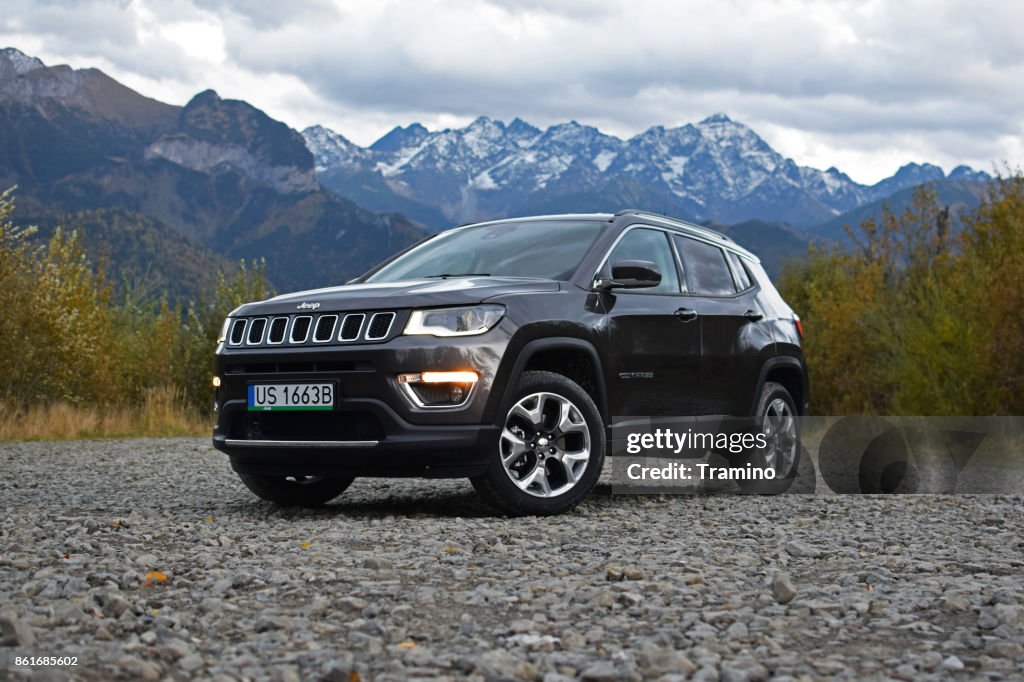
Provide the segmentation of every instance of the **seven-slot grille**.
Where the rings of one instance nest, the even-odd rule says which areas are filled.
[[[350,343],[362,341],[383,341],[390,337],[397,315],[394,311],[364,313],[325,313],[317,315],[304,314],[234,319],[229,327],[228,346],[295,345],[337,343]]]

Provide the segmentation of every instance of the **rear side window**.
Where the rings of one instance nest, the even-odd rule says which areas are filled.
[[[750,274],[741,260],[735,253],[729,251],[725,253],[732,267],[738,291],[745,291],[753,286]]]
[[[684,269],[687,275],[690,292],[697,295],[716,296],[725,296],[737,293],[731,272],[722,249],[707,243],[674,234],[673,239],[683,261]]]
[[[638,292],[657,292],[680,293],[680,286],[674,258],[671,251],[667,236],[662,230],[642,229],[631,229],[619,242],[609,256],[606,266],[609,270],[615,262],[623,260],[641,260],[653,262],[661,272],[662,278],[661,283],[656,287],[639,289]]]

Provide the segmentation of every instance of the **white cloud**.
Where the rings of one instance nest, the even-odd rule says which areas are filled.
[[[1024,45],[1016,31],[1024,22],[1024,4],[932,0],[845,2],[697,0],[673,3],[650,0],[452,0],[253,3],[240,0],[170,0],[34,2],[16,0],[0,22],[0,39],[48,61],[97,66],[148,95],[179,103],[208,86],[225,96],[243,98],[296,127],[320,122],[365,145],[395,125],[419,121],[431,128],[462,124],[481,114],[510,119],[516,115],[541,126],[573,118],[625,137],[654,125],[677,125],[721,110],[753,127],[781,152],[808,166],[836,166],[865,183],[886,176],[905,161],[929,161],[948,168],[962,162],[988,169],[997,161],[1024,164]]]

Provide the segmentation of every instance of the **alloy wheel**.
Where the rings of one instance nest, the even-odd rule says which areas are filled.
[[[535,497],[550,498],[564,494],[573,488],[586,471],[591,455],[591,440],[590,429],[580,410],[571,400],[555,393],[541,392],[528,395],[516,402],[508,412],[499,440],[499,453],[505,472],[519,489]]]
[[[788,475],[795,460],[798,444],[796,419],[790,406],[783,398],[774,398],[768,405],[763,416],[763,431],[766,441],[766,446],[763,451],[765,467],[774,470],[777,478],[782,478]]]

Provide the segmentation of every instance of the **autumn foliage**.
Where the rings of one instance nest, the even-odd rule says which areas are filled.
[[[208,297],[185,305],[171,305],[166,299],[138,298],[130,288],[113,287],[102,264],[88,261],[76,234],[58,230],[43,244],[32,238],[34,230],[11,224],[12,192],[0,193],[0,307],[3,332],[0,343],[0,437],[47,436],[47,420],[54,422],[55,436],[88,435],[93,427],[98,435],[122,435],[130,418],[139,433],[179,432],[193,422],[205,423],[211,399],[211,366],[216,339],[226,314],[240,303],[267,296],[262,264],[242,265],[230,275],[220,273],[217,286]]]
[[[1024,177],[1017,173],[994,180],[980,207],[956,220],[926,187],[917,192],[913,206],[899,214],[886,210],[879,221],[868,221],[848,232],[849,242],[841,247],[813,247],[807,258],[788,265],[780,281],[780,290],[802,318],[806,332],[805,345],[812,386],[812,409],[819,414],[971,415],[1024,414]]]

